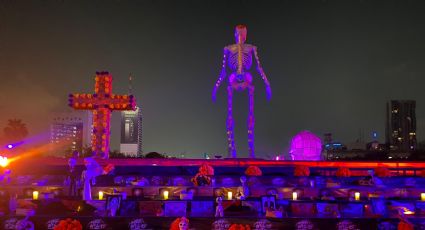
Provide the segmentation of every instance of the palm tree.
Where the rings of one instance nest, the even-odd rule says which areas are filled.
[[[21,122],[23,121],[19,119],[9,119],[8,122],[7,126],[5,127],[3,131],[4,131],[5,138],[7,141],[14,142],[22,141],[24,138],[28,136],[28,130],[25,123]]]

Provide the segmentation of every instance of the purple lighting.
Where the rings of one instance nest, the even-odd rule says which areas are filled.
[[[291,141],[291,145],[290,154],[292,160],[320,160],[321,158],[322,146],[321,139],[309,131],[302,131],[296,135]]]
[[[233,158],[237,157],[236,149],[234,137],[233,98],[233,92],[247,90],[249,99],[249,108],[247,124],[248,128],[248,140],[249,154],[251,158],[255,158],[254,129],[255,122],[254,111],[254,90],[253,77],[249,72],[253,63],[253,59],[255,60],[256,68],[258,73],[265,84],[267,100],[271,100],[271,89],[270,84],[261,66],[257,51],[257,47],[250,44],[245,44],[247,31],[245,25],[238,25],[235,29],[235,37],[236,43],[225,47],[223,56],[222,69],[218,79],[213,89],[212,99],[215,103],[217,90],[227,76],[228,78],[228,83],[227,87],[228,97],[228,103],[226,127],[227,128],[228,156]],[[227,67],[232,71],[228,76],[227,72]]]

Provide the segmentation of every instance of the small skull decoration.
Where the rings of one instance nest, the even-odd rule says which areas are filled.
[[[185,217],[181,217],[183,218],[180,218],[179,226],[179,230],[188,230],[189,228],[189,220]]]

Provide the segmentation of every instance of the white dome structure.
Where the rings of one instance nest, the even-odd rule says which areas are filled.
[[[317,161],[321,159],[322,145],[321,139],[317,136],[309,131],[305,130],[295,135],[291,141],[291,145],[289,154],[293,160],[300,160]]]

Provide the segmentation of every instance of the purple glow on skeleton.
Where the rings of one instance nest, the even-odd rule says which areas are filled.
[[[235,28],[235,33],[236,43],[225,47],[223,53],[223,58],[222,69],[213,89],[212,99],[215,103],[216,98],[216,94],[219,87],[224,80],[228,76],[228,84],[227,90],[228,96],[228,109],[226,125],[227,131],[228,152],[228,156],[233,158],[237,157],[234,139],[234,122],[232,110],[233,106],[232,102],[233,98],[233,91],[241,91],[248,90],[249,100],[249,110],[247,123],[248,129],[248,140],[249,154],[251,158],[255,158],[254,129],[255,122],[254,111],[254,91],[253,78],[249,71],[251,67],[253,58],[255,59],[257,65],[256,70],[264,82],[266,87],[267,100],[271,100],[271,91],[270,84],[261,66],[256,47],[250,44],[245,44],[247,30],[245,26],[240,25]],[[226,68],[230,69],[232,72],[228,75],[226,70]]]
[[[322,146],[321,139],[312,133],[308,131],[303,131],[299,133],[291,140],[291,146],[290,153],[292,160],[320,160],[321,156]]]

